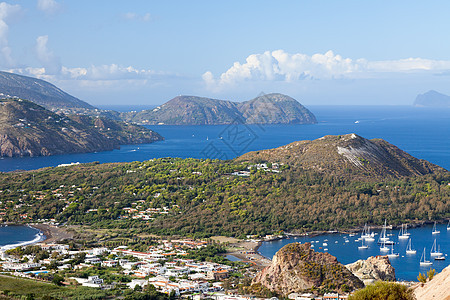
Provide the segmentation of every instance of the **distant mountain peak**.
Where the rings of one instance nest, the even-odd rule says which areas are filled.
[[[440,93],[434,90],[429,90],[429,91],[423,94],[419,94],[416,98],[414,102],[414,106],[423,107],[450,107],[450,96]]]

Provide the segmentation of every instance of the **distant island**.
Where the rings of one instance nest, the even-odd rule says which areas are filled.
[[[239,103],[230,101],[207,98],[195,96],[179,96],[152,110],[146,110],[139,112],[130,112],[121,114],[122,119],[140,124],[163,125],[214,125],[238,123],[253,124],[313,124],[317,123],[316,116],[296,100],[286,95],[274,93],[257,97],[251,100]]]
[[[416,98],[413,105],[419,107],[446,107],[450,108],[450,96],[443,94],[433,90],[431,90],[423,94],[419,94]]]
[[[14,99],[0,99],[0,156],[5,157],[32,156],[46,156],[59,154],[104,151],[119,148],[119,145],[147,143],[163,140],[162,136],[144,127],[100,117],[94,117],[86,115],[62,115],[54,113],[39,105],[30,101],[14,98]]]

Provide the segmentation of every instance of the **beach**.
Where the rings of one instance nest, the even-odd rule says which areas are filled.
[[[69,232],[62,228],[57,227],[53,225],[45,224],[30,224],[32,227],[37,229],[41,231],[45,237],[45,238],[42,242],[48,243],[52,243],[60,241],[67,239],[71,239],[73,238],[73,234],[69,233]]]

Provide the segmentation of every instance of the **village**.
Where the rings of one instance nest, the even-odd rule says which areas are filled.
[[[42,281],[46,280],[62,285],[76,285],[105,290],[117,288],[126,288],[137,291],[145,289],[150,285],[160,292],[179,297],[194,297],[194,299],[211,298],[227,300],[257,299],[253,296],[236,294],[227,278],[235,276],[241,277],[244,272],[249,271],[249,267],[256,264],[235,263],[225,259],[226,263],[218,263],[196,259],[188,258],[190,250],[206,249],[209,243],[205,241],[196,241],[189,239],[179,239],[177,240],[161,240],[154,246],[150,246],[147,252],[134,251],[125,246],[121,246],[110,249],[106,247],[99,247],[81,250],[71,250],[69,244],[61,243],[49,243],[41,242],[29,247],[41,250],[38,254],[22,254],[19,258],[16,253],[26,253],[26,251],[21,252],[26,246],[8,250],[0,248],[0,264],[1,274],[11,276]],[[322,296],[316,296],[312,294],[298,294],[294,293],[288,297],[293,300],[314,299],[347,299],[347,296],[329,293]],[[252,260],[256,254],[252,251],[241,251],[241,257]],[[105,274],[115,274],[120,280],[115,281]],[[50,280],[59,277],[61,282],[57,282]],[[80,273],[86,276],[71,276]],[[43,251],[49,255],[42,256]]]

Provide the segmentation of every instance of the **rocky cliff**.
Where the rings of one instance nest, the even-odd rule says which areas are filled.
[[[395,281],[395,270],[390,263],[388,256],[379,256],[373,257],[373,256],[365,260],[359,260],[351,264],[345,265],[350,271],[367,285],[379,280],[384,281]]]
[[[160,135],[143,127],[105,119],[80,115],[66,116],[56,114],[30,101],[18,99],[2,99],[0,103],[0,156],[12,157],[21,156],[45,156],[59,154],[113,150],[124,144],[130,144],[149,143],[163,139]]]
[[[252,124],[312,124],[317,123],[315,116],[306,108],[294,99],[288,96],[280,94],[267,94],[242,103],[194,96],[179,96],[152,110],[146,110],[139,112],[128,112],[121,115],[123,119],[141,124],[188,125],[212,125],[237,123]]]
[[[347,292],[364,287],[364,283],[354,275],[333,256],[327,253],[316,252],[310,248],[310,244],[291,243],[285,246],[278,251],[273,258],[272,264],[264,269],[255,276],[254,283],[258,283],[279,294],[286,295],[296,292],[300,292],[314,288],[321,288],[343,292]]]

